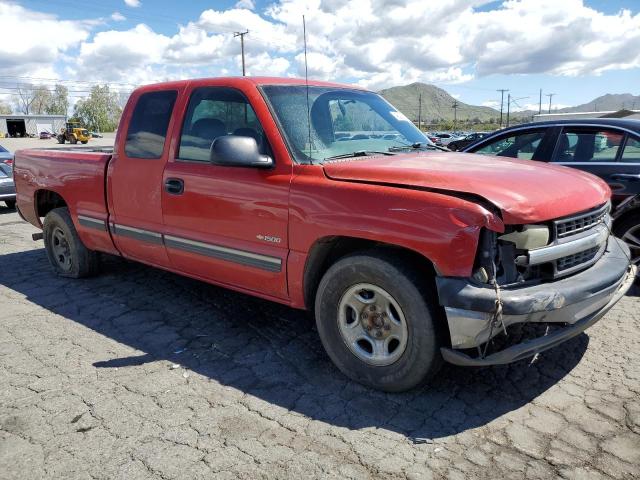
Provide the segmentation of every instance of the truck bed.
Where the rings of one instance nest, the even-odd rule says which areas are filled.
[[[65,147],[56,149],[30,149],[16,151],[14,166],[14,175],[17,193],[17,202],[20,213],[27,221],[37,227],[42,228],[42,219],[48,210],[42,207],[44,200],[59,196],[70,211],[80,236],[87,246],[101,249],[114,250],[106,225],[108,218],[108,209],[106,201],[106,169],[112,157],[113,147]],[[78,221],[78,215],[105,221],[105,231],[101,232],[84,228]]]

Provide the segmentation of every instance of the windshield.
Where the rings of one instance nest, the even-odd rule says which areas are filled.
[[[331,158],[356,152],[376,152],[385,153],[402,146],[410,147],[416,144],[423,146],[432,145],[429,139],[406,117],[378,95],[370,92],[338,88],[308,86],[309,110],[307,110],[307,87],[303,85],[298,86],[284,85],[282,86],[264,86],[263,90],[276,116],[295,159],[300,163],[319,162]]]

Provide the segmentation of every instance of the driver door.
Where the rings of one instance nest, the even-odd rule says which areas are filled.
[[[291,163],[276,160],[272,169],[212,165],[209,160],[211,143],[217,138],[226,135],[248,136],[255,139],[262,153],[272,156],[271,149],[260,120],[248,99],[240,90],[222,86],[202,86],[189,90],[189,103],[183,117],[181,130],[175,141],[176,146],[163,172],[162,207],[166,247],[171,264],[176,270],[213,282],[273,297],[286,298],[286,262],[288,250],[288,205]]]

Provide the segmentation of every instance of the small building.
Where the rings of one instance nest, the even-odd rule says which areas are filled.
[[[57,133],[64,127],[67,119],[65,115],[31,115],[18,114],[14,115],[0,115],[0,133],[4,137],[17,137],[36,136],[43,132]]]
[[[630,110],[622,109],[624,110],[612,111],[586,112],[566,112],[534,115],[533,120],[535,122],[563,120],[578,120],[600,118],[615,118],[636,119],[640,118],[640,110]]]

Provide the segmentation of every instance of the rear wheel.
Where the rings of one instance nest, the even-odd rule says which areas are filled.
[[[16,205],[16,201],[14,200],[5,200],[5,202],[6,206],[10,209],[15,209]]]
[[[78,235],[67,208],[57,208],[50,211],[45,217],[43,233],[46,252],[50,262],[57,274],[64,277],[79,278],[86,277],[94,274],[98,271],[99,260],[97,252],[87,249],[82,242]]]
[[[640,213],[634,213],[625,218],[614,226],[614,234],[626,242],[630,249],[632,262],[640,269]],[[636,277],[636,282],[640,282],[640,270]]]
[[[86,141],[81,141],[82,144],[87,144],[88,142],[88,140],[84,140]]]
[[[440,343],[435,321],[435,310],[431,308],[436,295],[424,279],[424,272],[419,272],[407,262],[401,261],[385,252],[373,251],[346,256],[331,266],[322,279],[317,291],[315,309],[317,328],[324,347],[331,359],[342,372],[353,380],[374,388],[387,391],[404,391],[424,383],[436,373],[442,362],[439,349]]]

